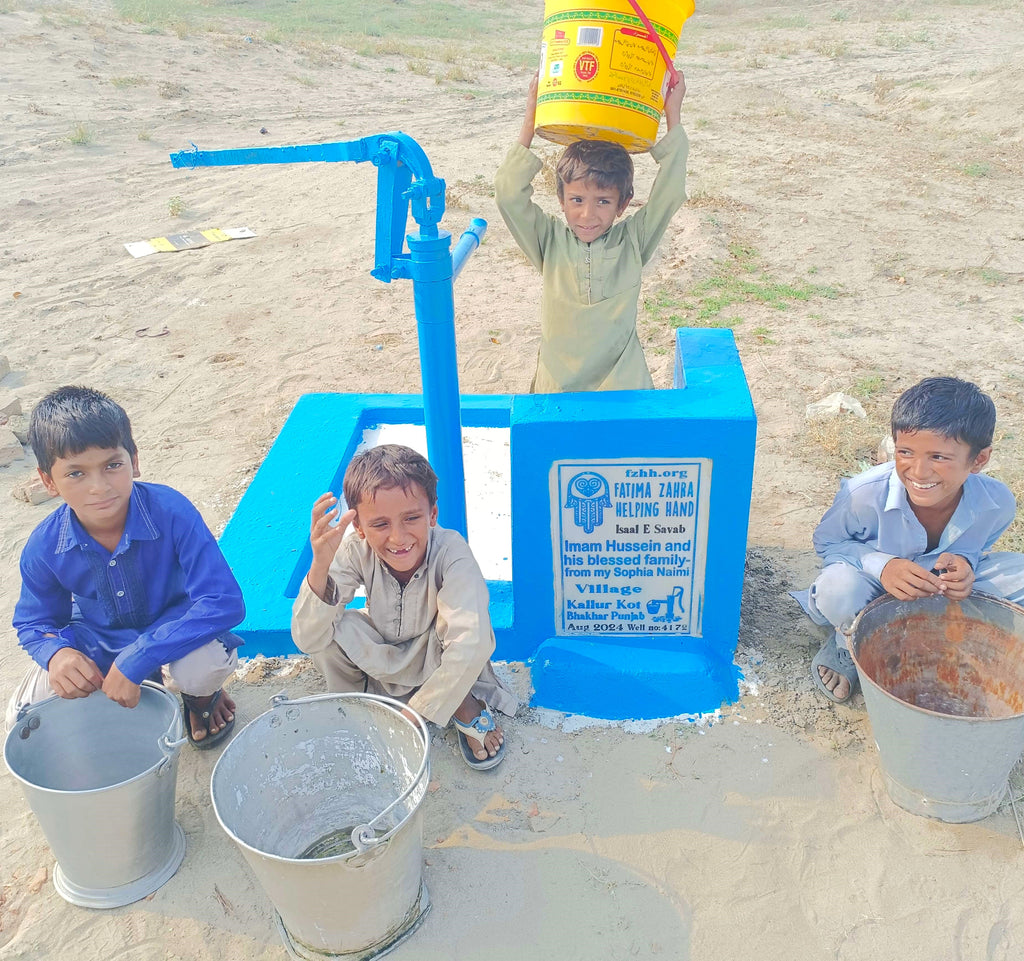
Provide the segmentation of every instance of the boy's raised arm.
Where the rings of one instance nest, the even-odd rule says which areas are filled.
[[[322,600],[328,603],[327,590],[330,567],[346,532],[356,514],[355,509],[351,509],[342,514],[336,525],[330,526],[339,516],[338,500],[330,491],[319,497],[314,505],[311,518],[310,541],[312,552],[311,566],[306,578],[309,588]]]
[[[679,71],[677,83],[669,89],[665,104],[666,127],[669,132],[679,124],[681,117],[681,106],[686,90],[685,77]]]
[[[545,252],[552,236],[552,219],[533,202],[532,179],[543,168],[540,158],[528,150],[533,138],[535,119],[538,79],[535,73],[528,90],[527,107],[519,138],[497,171],[495,178],[495,200],[502,218],[522,251],[537,270],[543,271]]]
[[[328,491],[318,498],[312,510],[310,532],[310,542],[313,555],[309,571],[299,591],[292,609],[291,632],[293,642],[299,650],[307,654],[314,654],[326,650],[334,641],[334,620],[352,598],[362,582],[361,574],[351,566],[349,554],[341,547],[346,532],[356,513],[354,509],[345,512],[335,526],[330,525],[338,516],[338,499]]]
[[[538,73],[535,73],[528,88],[526,109],[522,128],[517,142],[528,149],[532,145],[536,122],[536,113],[539,79]]]
[[[646,265],[653,255],[670,221],[686,198],[686,168],[688,153],[688,139],[680,124],[681,103],[685,94],[685,80],[680,72],[678,83],[668,92],[665,105],[667,133],[651,150],[651,157],[658,163],[659,168],[646,204],[633,216],[642,262]]]

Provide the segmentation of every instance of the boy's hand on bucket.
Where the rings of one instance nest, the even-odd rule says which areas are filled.
[[[884,565],[880,578],[882,585],[888,593],[901,600],[911,600],[936,595],[945,591],[939,576],[906,558],[894,558]]]
[[[669,87],[665,101],[665,113],[667,130],[671,130],[680,123],[682,101],[685,95],[686,89],[685,79],[681,71],[678,74],[678,81],[673,85]]]
[[[134,708],[139,703],[141,690],[140,685],[130,681],[118,668],[115,663],[110,668],[101,688],[108,698],[127,708]]]
[[[975,578],[973,569],[964,557],[947,552],[940,555],[936,562],[936,567],[939,571],[940,589],[944,595],[951,600],[964,600],[970,595]]]
[[[66,699],[85,697],[104,686],[104,678],[97,666],[91,659],[74,648],[66,647],[58,650],[51,658],[47,666],[49,684],[59,696]]]

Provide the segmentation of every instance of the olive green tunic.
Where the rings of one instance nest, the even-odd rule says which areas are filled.
[[[523,252],[542,274],[541,342],[533,392],[638,389],[654,388],[636,330],[642,267],[650,260],[671,218],[684,200],[688,140],[684,129],[678,125],[650,150],[659,170],[646,205],[637,212],[614,223],[608,232],[590,244],[580,241],[562,219],[547,214],[532,201],[532,180],[542,167],[542,161],[521,144],[514,144],[496,174],[495,191],[499,211]]]

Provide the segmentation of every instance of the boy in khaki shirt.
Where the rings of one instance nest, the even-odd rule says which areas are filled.
[[[487,585],[467,543],[459,533],[437,526],[436,476],[425,457],[401,445],[380,445],[354,457],[344,476],[343,495],[350,509],[342,514],[335,495],[326,492],[313,505],[310,536],[313,558],[294,605],[291,632],[297,648],[312,656],[332,691],[381,693],[404,701],[416,712],[442,727],[454,720],[466,764],[481,771],[498,765],[505,754],[503,731],[495,723],[490,706],[511,717],[518,706],[514,695],[496,678],[489,660],[496,644],[488,613]],[[366,610],[345,609],[360,585],[366,587]],[[355,531],[345,538],[350,523]]]

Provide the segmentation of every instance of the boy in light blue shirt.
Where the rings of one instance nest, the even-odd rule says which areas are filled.
[[[858,678],[845,635],[858,613],[873,599],[885,593],[905,601],[941,594],[954,601],[968,597],[972,590],[1003,597],[1017,604],[1024,602],[1024,554],[988,551],[1016,517],[1015,497],[1003,483],[980,472],[990,459],[996,415],[993,401],[973,384],[950,376],[925,379],[896,398],[891,421],[896,458],[843,481],[835,500],[813,533],[813,543],[824,567],[808,591],[792,593],[816,624],[830,624],[836,629],[812,661],[811,676],[819,690],[833,702],[845,703],[858,688]]]

